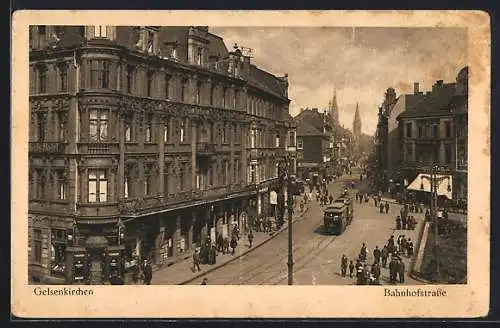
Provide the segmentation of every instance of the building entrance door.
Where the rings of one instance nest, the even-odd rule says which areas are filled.
[[[97,254],[93,253],[95,254],[91,254],[90,259],[90,264],[89,262],[90,268],[90,284],[93,285],[98,285],[102,284],[103,266],[102,258]]]

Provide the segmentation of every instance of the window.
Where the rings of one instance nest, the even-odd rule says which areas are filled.
[[[406,126],[406,138],[412,138],[412,123],[406,123],[405,128]]]
[[[256,131],[257,130],[253,129],[251,131],[250,148],[255,148],[256,146]]]
[[[133,180],[134,166],[132,165],[128,165],[125,167],[124,178],[124,198],[132,197],[135,196],[134,193],[133,183],[134,179]]]
[[[256,183],[256,166],[255,164],[251,164],[250,169],[250,183]]]
[[[47,114],[44,112],[38,112],[37,115],[37,141],[43,142],[45,139],[46,134]]]
[[[60,200],[66,200],[67,198],[67,179],[64,171],[59,171],[57,172],[56,172],[57,192],[57,199]]]
[[[106,170],[89,170],[88,175],[88,203],[103,202],[107,202],[107,191],[108,185],[106,175]]]
[[[235,184],[239,184],[239,176],[238,172],[239,166],[239,162],[236,158],[233,162],[233,180]]]
[[[185,121],[182,119],[181,118],[180,125],[180,141],[181,143],[185,142]]]
[[[445,124],[445,128],[446,138],[450,138],[452,134],[451,123],[450,121],[446,121]]]
[[[239,77],[239,66],[238,62],[236,62],[234,68],[235,77]]]
[[[153,139],[152,132],[152,127],[153,125],[152,120],[152,116],[150,115],[148,115],[146,120],[145,127],[145,142],[152,142],[152,137]]]
[[[183,103],[186,99],[186,94],[187,80],[185,79],[183,79],[181,83],[181,100]]]
[[[170,142],[169,129],[169,120],[166,120],[168,121],[164,123],[163,130],[163,134],[164,142],[166,143]]]
[[[147,52],[151,54],[154,52],[154,33],[150,31],[148,31],[148,39],[147,48]]]
[[[132,120],[131,120],[128,118],[127,118],[124,123],[125,140],[126,142],[130,142],[132,139]]]
[[[237,106],[237,101],[238,91],[235,90],[233,96],[233,108],[236,108]]]
[[[297,149],[303,149],[303,140],[301,138],[297,138]]]
[[[280,137],[278,133],[275,138],[275,147],[278,148],[280,147]]]
[[[51,229],[51,236],[52,250],[51,254],[52,264],[52,268],[53,272],[60,272],[57,267],[65,262],[66,238],[67,238],[66,231],[61,229]]]
[[[97,38],[107,38],[107,26],[94,26],[94,37]]]
[[[202,63],[202,56],[203,50],[202,48],[198,48],[197,57],[197,65],[200,65],[201,67]]]
[[[68,90],[68,82],[67,71],[68,67],[66,65],[62,64],[63,65],[59,65],[59,71],[60,91],[65,92]]]
[[[420,125],[418,127],[418,136],[419,138],[423,137],[423,127],[424,126]]]
[[[155,179],[156,179],[154,170],[152,165],[147,165],[145,170],[146,176],[144,182],[144,191],[145,195],[152,195],[154,187],[153,189]]]
[[[197,82],[196,91],[196,104],[200,104],[201,102],[201,94],[202,84],[200,81],[198,84]]]
[[[170,173],[170,169],[171,165],[169,163],[165,163],[164,178],[164,184],[163,189],[164,191],[164,195],[167,196],[171,193],[170,187],[171,185],[170,180],[172,175]]]
[[[42,258],[42,233],[40,229],[34,229],[33,234],[34,232],[34,239],[33,237],[34,247],[34,261],[37,262],[41,262]]]
[[[91,71],[91,80],[93,88],[109,88],[110,62],[103,60],[93,60],[91,66],[92,64]]]
[[[127,93],[132,93],[133,87],[133,83],[135,71],[135,68],[132,66],[127,66],[126,74],[127,86]]]
[[[40,67],[38,71],[38,87],[39,93],[46,93],[47,91],[47,68],[45,67]]]
[[[439,126],[436,124],[435,123],[432,127],[432,137],[434,138],[438,138],[439,136]]]
[[[89,110],[89,137],[91,141],[106,141],[108,133],[108,112],[105,110]]]
[[[221,128],[222,136],[222,143],[225,144],[227,143],[227,124],[222,124],[222,130]]]
[[[445,157],[444,160],[445,164],[451,164],[452,160],[452,152],[451,145],[449,144],[445,144],[444,147],[444,153]]]
[[[37,169],[36,171],[35,169],[36,175],[36,189],[35,194],[36,199],[41,200],[45,199],[46,183],[45,175],[43,170],[41,169]]]
[[[222,108],[226,108],[226,104],[227,90],[225,87],[223,91],[222,102]]]
[[[215,88],[216,88],[214,84],[211,85],[210,96],[210,105],[213,105],[214,103],[214,98]]]
[[[147,76],[147,97],[152,97],[153,93],[154,81],[154,71],[148,71]]]
[[[130,178],[128,174],[125,174],[124,179],[124,198],[128,198],[129,196],[129,190]]]
[[[66,141],[67,125],[67,118],[66,113],[60,113],[62,112],[58,113],[59,133],[58,138],[58,139],[60,142],[64,142]]]
[[[289,146],[294,147],[295,145],[295,131],[290,131],[289,134]]]
[[[227,185],[228,181],[227,180],[227,163],[228,165],[227,161],[223,161],[222,166],[222,183],[223,185]]]
[[[169,99],[170,95],[170,87],[171,75],[167,74],[165,74],[165,86],[164,90],[165,94],[165,99]]]

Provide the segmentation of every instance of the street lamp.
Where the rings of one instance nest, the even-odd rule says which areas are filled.
[[[451,190],[450,179],[448,176],[443,176],[439,177],[436,175],[440,172],[440,168],[435,164],[430,171],[430,175],[422,175],[420,189],[423,190],[424,186],[423,181],[426,180],[430,181],[430,188],[431,196],[430,203],[431,217],[434,222],[435,233],[435,237],[434,254],[436,265],[436,280],[438,280],[440,275],[439,267],[438,232],[438,220],[437,216],[438,194],[438,187],[443,181],[447,180],[448,184],[447,189],[450,193]]]
[[[293,208],[294,199],[293,201],[294,186],[289,174],[289,169],[290,163],[288,158],[286,157],[282,163],[282,168],[283,170],[280,175],[280,179],[281,189],[284,196],[286,187],[287,193],[287,201],[286,199],[288,210],[288,260],[287,264],[288,268],[288,285],[293,285],[293,226],[292,222]],[[280,216],[283,216],[284,208],[279,211],[281,212]]]

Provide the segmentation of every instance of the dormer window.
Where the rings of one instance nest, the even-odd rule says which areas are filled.
[[[107,30],[107,26],[94,26],[94,37],[97,38],[106,38],[108,37]]]
[[[154,53],[154,33],[150,31],[148,31],[147,37],[147,52],[151,54]]]
[[[177,57],[177,50],[175,45],[174,45],[171,52],[171,58],[175,59],[176,61]]]
[[[202,56],[203,50],[202,48],[198,48],[196,63],[197,61],[197,65],[201,66],[202,64]]]

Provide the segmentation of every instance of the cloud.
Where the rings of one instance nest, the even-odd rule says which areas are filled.
[[[356,101],[359,103],[363,132],[371,135],[375,132],[378,108],[388,87],[394,87],[398,95],[413,92],[413,82],[419,82],[421,91],[429,90],[436,80],[454,81],[457,73],[467,63],[466,30],[462,28],[385,28],[315,27],[211,27],[210,31],[224,38],[227,46],[231,48],[234,43],[254,49],[253,63],[265,70],[277,75],[289,74],[290,113],[295,116],[302,107],[311,107],[326,108],[332,96],[333,88],[337,88],[337,94],[341,123],[351,128]]]

